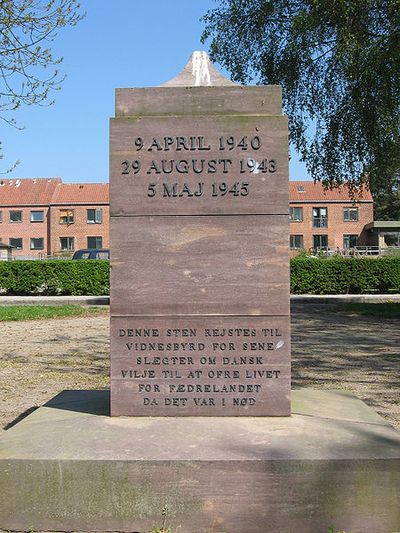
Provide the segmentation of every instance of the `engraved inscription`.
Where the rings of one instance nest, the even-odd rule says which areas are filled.
[[[167,198],[197,198],[204,195],[213,198],[222,198],[226,196],[241,197],[247,197],[251,190],[251,182],[236,180],[240,174],[263,174],[277,172],[278,164],[276,159],[262,158],[258,160],[251,157],[235,159],[223,157],[205,158],[184,158],[152,159],[143,164],[140,155],[141,149],[150,152],[211,151],[215,153],[226,151],[245,151],[249,149],[256,151],[262,149],[262,141],[260,136],[249,137],[244,135],[238,138],[232,135],[218,137],[214,145],[203,135],[197,136],[189,135],[175,136],[153,137],[148,139],[144,137],[134,137],[132,144],[137,153],[137,159],[121,161],[121,175],[130,175],[134,176],[142,172],[146,176],[161,176],[165,180],[161,182],[149,182],[147,186],[147,198],[154,198],[160,196]],[[229,181],[208,182],[204,181],[193,183],[173,181],[182,175],[205,175],[216,174],[229,174]]]
[[[240,119],[234,116],[192,116],[114,118],[111,123],[111,154],[110,163],[111,185],[111,216],[150,214],[169,214],[172,208],[175,214],[287,214],[288,208],[287,168],[288,162],[286,118],[282,116],[266,117],[255,115]]]
[[[243,409],[256,416],[271,398],[285,388],[289,375],[289,343],[288,326],[286,317],[243,318],[229,319],[229,328],[221,325],[225,320],[208,318],[186,319],[161,319],[152,318],[113,317],[114,348],[111,378],[119,383],[118,389],[126,390],[127,398],[137,414],[154,415],[153,409],[160,409],[164,412],[172,408],[182,415],[187,412],[227,414]]]

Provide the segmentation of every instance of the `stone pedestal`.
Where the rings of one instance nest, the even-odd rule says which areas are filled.
[[[73,530],[89,530],[147,532],[162,524],[161,511],[166,504],[169,510],[168,524],[184,533],[259,533],[263,531],[307,533],[326,532],[330,526],[353,533],[386,533],[400,530],[400,434],[362,402],[342,391],[292,390],[292,417],[212,417],[148,418],[109,417],[109,391],[66,391],[4,433],[0,441],[0,527],[4,529],[68,531]]]

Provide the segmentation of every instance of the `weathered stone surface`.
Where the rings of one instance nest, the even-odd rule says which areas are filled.
[[[287,234],[288,219],[280,217],[239,216],[209,217],[150,217],[112,218],[111,224],[112,259],[111,280],[111,315],[289,315],[289,276]]]
[[[340,391],[293,390],[293,413],[291,417],[273,418],[192,417],[186,418],[110,418],[108,391],[66,391],[3,434],[0,440],[0,525],[3,529],[148,531],[161,523],[161,510],[166,503],[169,508],[169,524],[187,533],[206,533],[228,531],[232,533],[258,533],[266,529],[279,532],[320,533],[330,526],[355,533],[396,531],[400,522],[398,495],[400,488],[400,435],[372,410],[352,396]]]
[[[241,87],[233,84],[214,69],[205,53],[196,52],[180,74],[162,87],[139,89],[118,89],[116,95],[116,118],[111,120],[110,153],[111,269],[111,312],[113,324],[120,324],[111,333],[112,369],[112,415],[213,416],[273,416],[290,415],[289,328],[288,185],[288,144],[287,119],[281,113],[281,89],[277,87]],[[138,382],[138,360],[118,336],[118,327],[134,322],[144,327],[154,319],[155,328],[167,328],[173,323],[181,332],[189,323],[196,323],[199,333],[196,346],[203,344],[206,329],[218,325],[245,324],[251,329],[254,316],[254,324],[281,323],[287,340],[279,361],[261,361],[258,377],[268,376],[268,385],[255,389],[243,382],[234,387],[235,380],[244,379],[249,367],[242,366],[242,375],[230,378],[226,370],[224,379],[210,384],[213,363],[198,367],[203,354],[200,348],[191,350],[192,364],[176,349],[171,353],[178,361],[172,374],[153,359]],[[144,356],[163,357],[162,348],[156,343],[154,348],[143,348]],[[232,344],[229,353],[231,357],[244,357],[245,347]],[[173,393],[180,379],[189,380],[178,396]],[[212,346],[207,348],[210,358],[218,350]],[[217,372],[223,371],[221,359],[217,364]],[[224,383],[232,388],[218,392]],[[144,396],[147,387],[153,390],[153,394]]]
[[[164,116],[181,115],[190,115],[195,116],[204,115],[204,110],[207,109],[207,114],[216,115],[226,114],[239,115],[280,115],[282,107],[282,91],[281,86],[268,85],[270,86],[251,86],[247,87],[241,86],[219,87],[170,87],[116,88],[116,117]]]

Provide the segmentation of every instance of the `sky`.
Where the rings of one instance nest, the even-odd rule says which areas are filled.
[[[67,76],[60,91],[54,92],[55,103],[48,107],[31,106],[22,108],[13,115],[23,130],[15,129],[4,123],[0,123],[0,136],[4,158],[0,162],[0,170],[3,174],[16,160],[21,161],[7,177],[23,178],[60,176],[65,182],[108,182],[109,134],[109,118],[114,115],[114,90],[118,87],[137,87],[156,86],[172,78],[181,71],[194,50],[207,50],[207,45],[200,42],[203,25],[200,19],[203,14],[217,5],[214,0],[122,0],[81,0],[82,9],[86,12],[86,16],[77,26],[61,29],[51,47],[56,56],[63,57],[61,69]],[[310,179],[296,153],[291,151],[290,180]],[[216,66],[229,78],[229,73]]]

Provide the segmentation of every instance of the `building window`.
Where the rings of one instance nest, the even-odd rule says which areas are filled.
[[[302,249],[303,247],[303,235],[290,235],[290,248],[293,249]]]
[[[357,246],[357,243],[358,235],[343,235],[343,247],[344,249],[348,249],[353,248]]]
[[[98,236],[94,236],[96,237],[87,237],[87,248],[94,249],[101,249],[102,247],[102,237]]]
[[[102,223],[102,209],[87,209],[87,223],[99,224]]]
[[[343,211],[343,220],[346,221],[358,221],[358,207],[353,207],[351,208],[344,208]]]
[[[327,208],[313,208],[312,210],[313,222],[313,227],[316,228],[327,228],[328,226],[328,213]]]
[[[16,249],[18,250],[22,250],[23,248],[23,239],[21,238],[10,238],[9,241],[10,246],[12,246]]]
[[[43,250],[44,248],[44,239],[42,238],[31,238],[30,241],[30,249],[33,250]]]
[[[293,222],[302,222],[303,220],[303,208],[301,207],[290,207],[290,221]]]
[[[328,246],[328,236],[326,235],[313,235],[313,248],[316,249],[323,248],[327,248]]]
[[[60,237],[60,250],[63,251],[73,251],[74,249],[74,237]]]
[[[10,215],[9,221],[12,223],[18,222],[22,222],[22,211],[10,211],[9,215]]]
[[[30,214],[30,221],[33,222],[44,222],[44,211],[31,211]]]
[[[73,224],[74,222],[74,211],[72,210],[60,210],[60,224]]]

